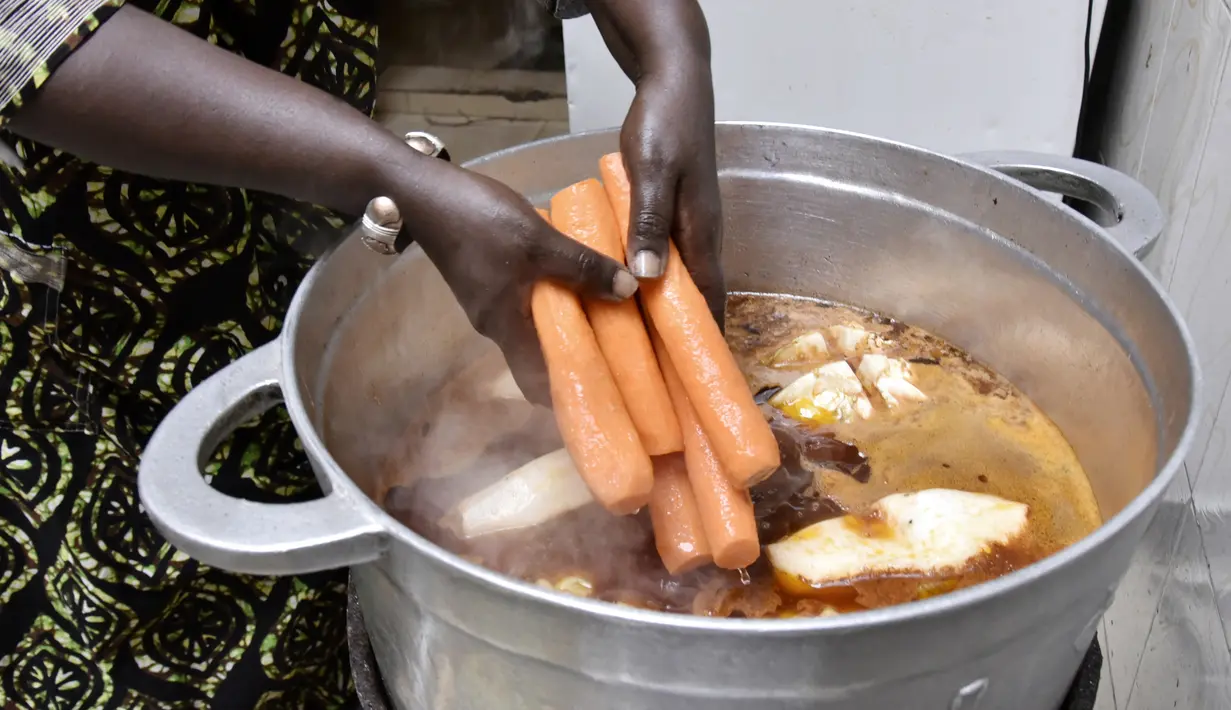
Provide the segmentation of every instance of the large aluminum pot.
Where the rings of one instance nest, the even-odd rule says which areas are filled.
[[[402,710],[866,708],[1052,710],[1059,704],[1132,553],[1192,439],[1199,377],[1190,338],[1170,302],[1123,242],[1143,249],[1162,226],[1158,205],[1141,186],[1116,172],[1080,161],[1017,155],[982,156],[964,161],[877,139],[808,127],[724,123],[718,128],[728,283],[733,290],[821,296],[859,304],[935,331],[991,365],[1027,392],[1063,429],[1089,474],[1106,522],[1096,533],[1051,558],[998,580],[928,601],[834,618],[766,621],[710,619],[654,613],[564,596],[491,573],[438,548],[398,524],[369,499],[381,490],[379,459],[429,391],[490,344],[475,335],[438,273],[418,249],[383,258],[353,239],[319,262],[299,289],[281,339],[244,357],[191,392],[160,426],[149,445],[138,477],[142,502],[160,530],[184,552],[216,567],[242,572],[287,574],[351,565],[379,665],[391,695]],[[321,500],[278,506],[231,499],[208,487],[199,466],[212,445],[252,413],[284,399],[326,494]],[[556,190],[596,172],[597,158],[618,146],[614,131],[542,141],[482,158],[469,167],[504,181],[541,204]],[[977,160],[1041,185],[1081,194],[1101,204],[1115,225],[1106,230]]]

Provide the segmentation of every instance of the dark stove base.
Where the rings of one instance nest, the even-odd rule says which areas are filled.
[[[347,627],[348,648],[353,679],[358,701],[352,705],[355,710],[391,710],[392,705],[388,699],[364,623],[355,587],[353,581],[348,582]]]
[[[1067,694],[1064,702],[1059,710],[1094,710],[1101,677],[1103,656],[1098,639],[1096,635],[1081,664]]]
[[[348,589],[347,627],[349,652],[357,699],[353,707],[357,710],[391,710],[392,706],[387,697],[364,624],[353,582]],[[1090,647],[1077,673],[1064,702],[1059,710],[1093,710],[1100,682],[1102,662],[1102,652],[1096,637]]]

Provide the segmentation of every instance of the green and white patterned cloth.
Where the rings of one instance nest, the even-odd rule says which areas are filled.
[[[345,639],[345,570],[284,579],[228,574],[190,560],[160,537],[140,508],[135,484],[138,459],[155,426],[188,390],[225,365],[278,335],[290,299],[311,263],[294,246],[299,237],[343,226],[338,216],[320,208],[252,191],[154,180],[82,161],[42,145],[0,132],[24,166],[0,169],[0,385],[5,405],[0,417],[0,708],[51,710],[158,708],[339,708],[353,703]],[[205,40],[330,92],[366,113],[374,108],[377,35],[373,0],[134,0],[134,4]],[[10,115],[119,7],[120,0],[0,1],[0,116]],[[286,414],[277,408],[224,443],[208,467],[213,486],[232,495],[264,502],[315,498],[320,492]]]

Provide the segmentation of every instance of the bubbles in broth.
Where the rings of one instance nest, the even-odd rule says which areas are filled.
[[[933,596],[991,579],[1050,555],[1092,532],[1101,522],[1093,493],[1073,450],[1056,427],[1021,391],[962,351],[923,330],[852,307],[786,296],[738,293],[729,300],[727,339],[783,450],[781,469],[751,491],[764,554],[747,570],[726,571],[709,566],[675,577],[662,568],[647,511],[616,518],[594,503],[533,528],[462,540],[439,522],[453,504],[511,470],[560,446],[557,433],[540,431],[499,441],[499,456],[483,455],[484,469],[435,480],[402,470],[394,479],[407,484],[389,489],[385,508],[407,526],[446,549],[501,573],[568,593],[655,610],[711,616],[764,618],[826,615],[896,604]],[[1029,506],[1023,533],[956,568],[888,570],[882,574],[811,587],[775,573],[763,548],[820,522],[848,514],[861,516],[886,495],[942,488],[996,496]],[[854,371],[869,349],[909,363],[912,383],[927,399],[889,407],[894,392],[865,387],[872,415],[843,418],[808,417],[771,403],[773,396],[819,365],[846,359]],[[828,331],[833,345],[827,355],[782,350],[798,337]],[[874,535],[877,521],[855,516],[862,534]],[[857,342],[846,337],[865,332],[872,338]]]

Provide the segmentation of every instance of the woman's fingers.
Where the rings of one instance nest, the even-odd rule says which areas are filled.
[[[721,255],[722,247],[722,232],[721,209],[716,180],[700,179],[685,177],[681,184],[678,201],[676,243],[682,258],[696,285],[704,296],[720,328],[724,326],[726,294]]]
[[[678,179],[675,156],[666,155],[652,126],[647,126],[646,108],[639,99],[631,109],[622,133],[623,155],[631,189],[626,260],[632,272],[638,279],[656,279],[662,276],[668,256],[668,243],[671,237],[676,215],[676,194]]]
[[[671,236],[676,208],[675,201],[675,176],[640,167],[635,164],[629,168],[632,185],[629,234],[626,258],[633,274],[640,279],[656,279],[662,276],[668,256],[668,241]]]
[[[520,313],[506,313],[506,324],[495,338],[503,353],[518,386],[527,400],[536,405],[547,407],[551,406],[550,389],[544,360],[533,323],[528,316]]]
[[[529,248],[529,266],[536,278],[544,278],[560,284],[585,297],[613,301],[622,301],[632,297],[637,292],[638,280],[621,264],[585,246],[544,224],[543,228],[537,231]]]
[[[542,406],[550,406],[550,392],[544,359],[534,325],[529,316],[529,295],[538,281],[547,280],[565,287],[584,297],[609,301],[623,301],[632,297],[638,289],[638,281],[622,264],[599,253],[564,235],[544,221],[530,229],[520,258],[524,260],[524,268],[518,270],[526,276],[516,287],[521,295],[502,293],[491,304],[480,330],[499,343],[519,386],[529,401]]]

